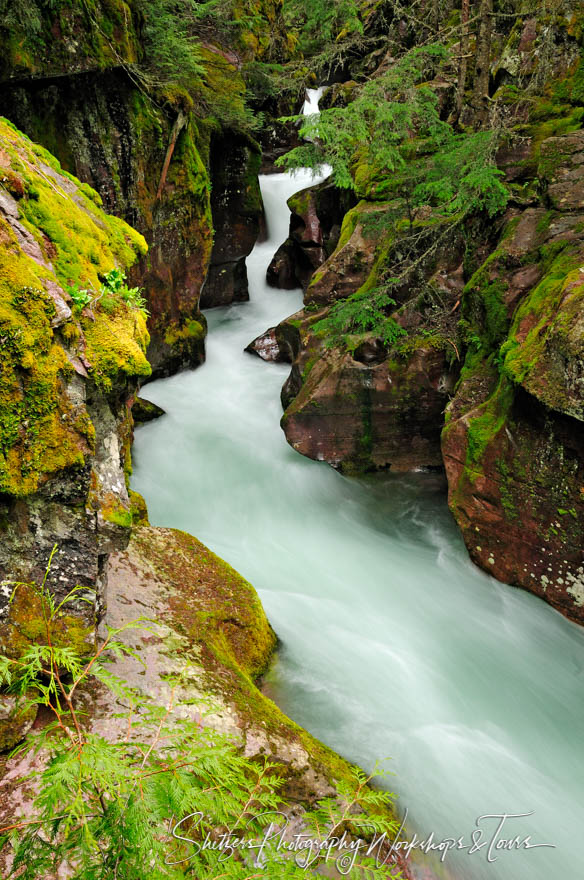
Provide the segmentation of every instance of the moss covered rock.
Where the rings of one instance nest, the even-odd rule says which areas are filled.
[[[584,526],[584,449],[581,424],[584,418],[583,297],[582,265],[584,261],[583,218],[572,172],[584,142],[581,133],[550,138],[537,145],[540,179],[544,185],[541,204],[516,213],[505,225],[498,246],[466,284],[463,305],[464,322],[471,341],[456,394],[448,408],[442,443],[449,484],[449,502],[473,560],[499,579],[532,591],[573,619],[584,622],[584,554],[581,537]]]
[[[444,408],[454,381],[444,350],[421,343],[404,358],[388,357],[383,347],[371,339],[356,349],[354,353],[333,351],[322,354],[314,354],[306,359],[300,387],[284,413],[282,424],[288,442],[298,451],[311,458],[325,461],[347,472],[390,468],[395,471],[405,471],[428,467],[441,467],[440,436]]]
[[[99,587],[108,551],[128,540],[130,507],[125,476],[131,427],[130,407],[138,383],[151,373],[146,354],[148,334],[144,315],[104,288],[104,276],[115,267],[125,272],[147,252],[144,238],[121,220],[103,212],[98,194],[62,170],[57,160],[5,121],[0,119],[0,482],[0,580],[29,582],[42,579],[54,543],[60,545],[47,581],[58,596],[77,583],[90,588]],[[33,628],[39,622],[32,603],[18,597],[0,628],[0,639],[12,642],[18,633],[34,640]],[[91,604],[79,602],[65,628],[75,645],[92,637],[95,611]]]
[[[336,249],[341,235],[341,226],[346,212],[355,205],[356,199],[352,192],[341,189],[326,181],[316,186],[307,188],[293,195],[287,202],[291,212],[289,238],[277,251],[267,270],[267,282],[273,286],[288,289],[300,286],[306,289],[314,273]]]
[[[10,750],[24,739],[34,722],[37,712],[36,705],[25,707],[23,699],[19,702],[15,697],[8,695],[0,695],[0,753]]]
[[[177,712],[197,718],[207,711],[204,722],[235,736],[247,756],[266,756],[284,766],[287,793],[295,799],[308,800],[334,793],[334,782],[347,776],[350,765],[285,716],[255,685],[256,677],[266,670],[277,641],[253,586],[192,536],[174,529],[138,528],[127,549],[110,558],[105,624],[118,627],[142,615],[153,620],[152,630],[129,629],[124,636],[138,652],[145,666],[128,657],[117,660],[115,672],[163,705],[168,703],[172,687],[169,678],[182,673],[182,679],[173,696]],[[94,712],[97,725],[106,733],[115,723],[110,700],[96,705]]]

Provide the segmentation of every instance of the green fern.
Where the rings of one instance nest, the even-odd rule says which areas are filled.
[[[183,878],[247,880],[253,876],[276,880],[307,880],[303,861],[279,850],[271,832],[286,821],[286,804],[282,801],[283,769],[266,759],[251,760],[240,754],[233,740],[209,727],[181,717],[171,700],[167,706],[158,705],[114,676],[107,668],[110,659],[133,653],[122,638],[125,630],[148,623],[138,620],[118,629],[110,628],[92,658],[83,659],[70,648],[55,649],[51,636],[53,625],[65,606],[82,595],[77,587],[58,605],[46,585],[46,579],[34,589],[42,604],[47,644],[34,645],[20,659],[0,657],[0,680],[5,687],[50,711],[52,721],[29,737],[15,752],[40,752],[45,766],[37,773],[32,815],[0,831],[0,847],[10,851],[12,865],[8,877],[30,880],[63,872],[73,880],[132,880],[147,875],[150,880],[179,880]],[[339,783],[338,796],[324,799],[304,815],[306,830],[325,840],[345,830],[354,836],[376,832],[394,835],[398,827],[391,817],[392,794],[370,788],[370,777],[355,769],[352,779]],[[79,691],[96,681],[107,687],[125,708],[118,714],[124,734],[112,742],[92,730],[79,706]],[[389,877],[388,867],[378,865],[362,851],[346,877],[380,879]],[[202,846],[205,840],[217,843],[223,836],[230,840],[235,836],[255,844],[255,849],[222,849]],[[311,874],[339,854],[317,846],[308,863]],[[272,836],[260,849],[258,844]]]

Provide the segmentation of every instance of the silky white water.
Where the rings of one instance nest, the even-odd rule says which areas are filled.
[[[149,384],[143,395],[165,408],[167,415],[135,432],[133,487],[147,498],[152,524],[183,528],[200,538],[255,585],[283,645],[268,678],[268,691],[289,715],[339,752],[370,769],[377,759],[392,756],[393,786],[417,833],[470,840],[477,818],[484,814],[535,812],[533,816],[508,821],[501,834],[557,847],[492,853],[497,862],[487,863],[486,849],[447,855],[448,876],[477,880],[576,880],[584,874],[579,848],[584,818],[583,728],[584,633],[533,596],[497,583],[471,564],[448,511],[442,481],[434,475],[346,479],[327,466],[303,458],[288,446],[280,429],[280,388],[290,368],[266,363],[242,350],[254,337],[300,307],[301,293],[278,291],[265,286],[265,267],[288,231],[287,197],[312,181],[309,173],[292,178],[285,173],[261,178],[269,239],[256,247],[248,260],[251,303],[210,311],[206,364],[199,369]],[[487,841],[497,821],[483,820]]]

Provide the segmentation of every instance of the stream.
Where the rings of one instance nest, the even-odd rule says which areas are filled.
[[[282,646],[266,680],[267,691],[288,715],[337,751],[369,770],[378,759],[392,758],[390,783],[413,831],[436,839],[463,837],[467,845],[481,815],[533,814],[507,820],[499,836],[555,846],[510,851],[482,849],[447,853],[448,876],[470,880],[575,880],[582,875],[579,842],[584,824],[583,728],[584,632],[532,595],[498,583],[472,565],[447,508],[443,477],[429,474],[345,478],[327,465],[303,458],[287,445],[280,427],[280,390],[290,367],[266,363],[242,350],[256,336],[301,307],[301,292],[273,290],[264,282],[267,264],[288,233],[287,197],[315,181],[309,171],[260,177],[269,239],[257,245],[247,261],[251,302],[208,311],[207,361],[201,368],[148,384],[143,395],[165,409],[167,415],[135,431],[133,488],[145,496],[153,525],[178,527],[195,535],[255,585]],[[500,820],[480,819],[484,842],[490,840]]]

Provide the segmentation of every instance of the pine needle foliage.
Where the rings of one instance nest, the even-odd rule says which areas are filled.
[[[346,831],[354,840],[379,834],[391,841],[399,829],[390,812],[393,795],[370,787],[371,778],[358,770],[338,785],[338,795],[321,801],[304,815],[305,839],[313,841],[297,852],[286,851],[280,832],[287,820],[282,798],[282,768],[270,761],[245,758],[232,740],[203,722],[188,719],[173,705],[178,681],[174,681],[168,706],[157,705],[111,672],[110,660],[130,655],[141,660],[124,639],[125,630],[151,625],[143,619],[110,629],[91,657],[81,658],[73,649],[54,645],[54,625],[72,602],[93,601],[87,590],[76,587],[58,604],[47,587],[47,574],[40,585],[30,585],[41,601],[45,635],[18,659],[0,656],[0,685],[17,695],[23,706],[43,706],[52,720],[17,747],[14,754],[39,753],[42,769],[32,774],[36,794],[31,815],[0,829],[0,848],[12,858],[8,877],[30,880],[59,875],[76,880],[179,880],[183,878],[248,880],[258,877],[276,880],[303,880],[320,872],[324,865],[345,857],[345,877],[378,879],[402,876],[376,851],[367,857],[365,842],[355,852],[335,850],[329,843]],[[95,731],[81,709],[81,694],[96,686],[106,687],[119,706],[117,738],[107,739]]]
[[[335,303],[324,318],[314,324],[313,329],[317,334],[326,337],[326,346],[329,348],[342,343],[351,350],[357,343],[360,335],[375,335],[388,349],[407,333],[388,313],[397,304],[384,287],[374,290],[359,290],[345,299]]]
[[[332,180],[338,187],[357,190],[357,174],[364,169],[379,179],[395,177],[399,179],[399,194],[406,194],[413,205],[429,204],[448,214],[486,210],[491,216],[504,209],[509,194],[501,179],[502,173],[494,163],[497,140],[496,133],[486,131],[458,133],[441,117],[438,96],[429,81],[439,66],[448,60],[448,50],[439,43],[412,49],[395,62],[387,72],[365,83],[355,98],[347,107],[324,110],[317,116],[287,118],[301,122],[299,135],[307,141],[277,160],[277,164],[290,169],[305,167],[314,168],[327,164],[332,167]]]
[[[328,0],[313,0],[309,3],[304,0],[284,0],[284,15],[288,27],[297,29],[299,37],[299,47],[304,54],[311,55],[324,50],[329,44],[341,41],[351,35],[363,35],[363,24],[361,20],[359,5],[355,0],[337,0],[333,3]]]
[[[163,88],[169,85],[191,88],[204,76],[205,71],[200,50],[200,43],[192,28],[198,16],[198,4],[193,0],[136,0],[136,8],[142,18],[143,58],[138,69],[139,75],[150,88]]]

